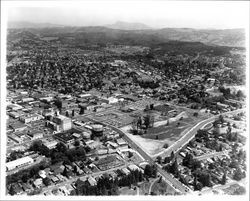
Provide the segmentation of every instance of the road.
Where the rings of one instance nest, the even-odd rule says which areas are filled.
[[[128,142],[131,147],[139,152],[144,159],[151,164],[154,164],[154,160],[139,146],[128,137],[126,133],[119,129],[111,125],[102,122],[102,124],[107,126],[111,128],[118,133],[122,135],[124,139]],[[168,180],[170,185],[175,189],[176,189],[185,194],[189,191],[189,188],[188,188],[181,183],[181,182],[174,178],[172,176],[162,169],[162,167],[157,164],[156,164],[158,168],[158,172],[167,180]],[[94,119],[88,117],[88,119],[93,121],[97,123],[100,122]]]
[[[149,188],[148,196],[149,195],[151,194],[151,190],[153,185],[156,181],[159,181],[159,178],[156,178],[151,184]]]
[[[202,128],[206,125],[213,122],[216,119],[221,115],[232,114],[236,114],[245,111],[245,109],[237,109],[239,110],[231,111],[219,114],[202,121],[198,123],[193,127],[189,130],[185,131],[184,135],[167,149],[153,156],[154,158],[160,155],[160,156],[165,157],[170,155],[172,151],[175,152],[179,151],[184,146],[195,136],[198,130]]]
[[[123,136],[125,140],[129,143],[131,147],[139,152],[145,160],[152,164],[154,163],[154,158],[159,155],[163,155],[166,156],[170,155],[172,151],[175,152],[179,151],[184,146],[195,136],[198,130],[202,128],[209,123],[211,123],[221,115],[232,114],[236,114],[245,111],[245,108],[241,109],[240,109],[219,114],[202,121],[198,123],[193,127],[189,130],[185,132],[185,133],[177,142],[172,145],[166,150],[163,151],[151,158],[143,149],[140,145],[138,145],[128,137],[126,133],[121,130],[120,129],[108,124],[104,123],[103,124],[111,128]],[[169,174],[165,171],[163,170],[159,164],[157,164],[158,168],[158,172],[164,176],[167,181],[171,182],[171,183],[174,188],[185,194],[190,191],[190,189],[182,184],[181,182],[174,178]],[[88,117],[88,119],[89,119],[95,122],[99,122],[99,121]]]

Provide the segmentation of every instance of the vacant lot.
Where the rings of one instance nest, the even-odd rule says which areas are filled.
[[[137,193],[137,189],[134,190],[134,188],[130,189],[132,188],[127,187],[123,187],[119,189],[119,195],[136,195]]]
[[[168,184],[163,180],[160,182],[158,181],[154,182],[153,186],[152,184],[151,192],[152,192],[157,195],[175,195],[176,193],[176,191]]]
[[[175,141],[179,139],[181,135],[182,132],[189,127],[189,124],[185,123],[180,121],[181,122],[170,123],[169,125],[161,126],[157,127],[149,128],[146,134],[143,135],[144,138],[154,139],[159,140],[163,140],[167,139],[170,141]]]

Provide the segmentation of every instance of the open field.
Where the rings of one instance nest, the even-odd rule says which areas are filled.
[[[122,127],[121,130],[126,133],[128,137],[140,147],[146,152],[150,155],[152,155],[156,154],[164,149],[163,146],[166,143],[163,141],[155,140],[143,138],[142,136],[138,135],[134,135],[130,133],[131,126],[124,126],[126,127]]]
[[[179,122],[181,123],[177,126],[177,124],[175,123],[171,123],[170,125],[166,126],[162,126],[150,128],[148,129],[147,133],[142,136],[143,138],[156,139],[160,140],[164,140],[166,139],[170,141],[174,141],[178,140],[181,136],[181,133],[186,129],[190,126],[189,125],[183,122]]]
[[[134,190],[134,188],[130,189],[132,188],[127,187],[123,187],[119,189],[119,195],[136,195],[137,193],[137,189]]]
[[[174,195],[176,192],[172,187],[163,180],[159,183],[158,179],[152,186],[151,191],[152,192],[157,195]]]

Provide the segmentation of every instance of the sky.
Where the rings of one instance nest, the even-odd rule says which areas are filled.
[[[69,2],[56,1],[52,2],[50,1],[34,2],[30,1],[26,2],[11,2],[7,5],[6,14],[9,21],[25,21],[41,23],[49,23],[76,26],[91,26],[111,24],[115,23],[117,21],[136,22],[143,23],[153,28],[175,27],[178,28],[209,28],[216,29],[239,28],[245,27],[249,22],[249,2],[245,1],[241,2],[235,1],[229,1],[225,2],[221,1],[207,1],[203,2],[199,1],[162,1],[164,0],[154,1],[150,0],[146,1],[139,0],[135,1],[130,0],[124,1],[103,1],[93,0],[91,1],[73,1]]]

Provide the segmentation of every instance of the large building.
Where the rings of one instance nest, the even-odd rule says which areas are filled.
[[[72,127],[72,120],[69,118],[63,115],[61,115],[57,112],[54,117],[53,115],[51,118],[51,121],[47,121],[46,124],[49,127],[51,127],[58,132],[61,131],[66,131],[71,129]]]
[[[28,123],[39,120],[43,119],[43,116],[38,114],[27,114],[29,115],[24,115],[19,117],[20,121],[24,123]]]
[[[20,158],[13,161],[11,161],[7,163],[6,164],[6,170],[8,171],[18,168],[26,166],[33,163],[34,161],[31,157],[27,156],[26,157]]]

